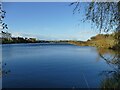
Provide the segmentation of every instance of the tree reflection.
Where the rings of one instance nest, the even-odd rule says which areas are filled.
[[[113,69],[111,70],[103,71],[101,74],[105,76],[105,79],[101,81],[101,83],[100,87],[103,88],[120,88],[120,52],[116,50],[115,52],[113,51],[109,51],[110,54],[111,52],[111,57],[107,57],[108,53],[107,55],[108,51],[107,51],[104,49],[105,50],[99,49],[98,52],[99,52],[99,56],[104,60],[105,60],[105,62]]]

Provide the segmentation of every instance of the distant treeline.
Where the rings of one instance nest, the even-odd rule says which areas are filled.
[[[73,40],[38,40],[35,38],[29,38],[17,37],[13,37],[11,38],[7,39],[9,38],[0,38],[1,40],[0,41],[2,41],[2,44],[6,44],[19,43],[67,43]]]
[[[120,48],[120,33],[114,33],[112,34],[99,34],[95,36],[92,37],[86,41],[82,41],[68,40],[38,40],[35,38],[28,38],[18,37],[12,38],[14,37],[10,38],[12,39],[2,38],[2,43],[4,44],[19,43],[66,43],[73,44],[81,46],[93,46],[99,48],[114,49],[116,49],[117,46],[117,49]]]
[[[17,37],[13,37],[11,38],[1,38],[2,44],[6,44],[15,43],[34,43],[38,41],[34,38],[29,38]]]

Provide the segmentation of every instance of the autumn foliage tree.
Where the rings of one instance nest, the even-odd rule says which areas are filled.
[[[69,5],[72,6],[70,5],[75,6],[74,11],[73,9],[73,13],[77,13],[77,12],[81,13],[81,8],[83,5],[84,3],[84,7],[86,11],[85,12],[85,18],[84,16],[83,21],[88,21],[93,22],[91,23],[95,25],[93,26],[96,26],[100,33],[103,32],[107,32],[112,31],[117,32],[119,31],[116,31],[116,28],[120,26],[120,1],[116,2],[97,2],[97,0],[93,0],[93,2],[89,2],[85,3],[81,2],[79,0],[76,2],[74,2]],[[115,34],[115,38],[118,43],[114,46],[120,49],[119,47],[120,45],[120,34],[116,33]]]
[[[99,53],[101,57],[104,60],[111,66],[111,65],[113,66],[113,70],[111,71],[106,71],[103,73],[107,75],[107,77],[102,83],[101,88],[120,88],[120,59],[120,31],[118,28],[116,31],[116,28],[120,27],[120,1],[118,2],[96,2],[96,0],[95,0],[92,2],[87,3],[86,7],[86,11],[84,21],[91,21],[96,27],[97,25],[97,29],[101,32],[99,33],[103,32],[107,32],[113,30],[115,31],[115,33],[114,37],[116,41],[115,45],[113,46],[113,50],[114,48],[116,52],[115,54],[112,58],[108,58],[110,59],[105,58],[105,56],[100,53]],[[82,3],[78,1],[79,2],[74,2],[69,5],[75,5],[75,7],[73,11],[73,13],[79,12],[81,11],[81,7],[83,3]]]

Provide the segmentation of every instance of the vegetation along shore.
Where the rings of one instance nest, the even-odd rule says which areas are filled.
[[[59,40],[55,41],[53,40],[54,41],[49,40],[51,41],[47,40],[48,41],[44,40],[38,40],[35,38],[29,38],[17,37],[13,37],[1,38],[2,42],[2,44],[6,44],[21,43],[67,43],[76,45],[81,46],[91,46],[99,48],[110,49],[115,49],[113,50],[118,49],[120,48],[119,40],[120,34],[120,32],[115,32],[111,34],[99,34],[95,36],[92,37],[86,41],[82,41],[68,40]]]

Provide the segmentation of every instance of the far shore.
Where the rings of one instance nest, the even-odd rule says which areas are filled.
[[[46,43],[52,44],[56,43],[54,44],[58,43],[62,44],[61,43],[71,44],[79,46],[90,46],[98,48],[109,49],[116,50],[117,45],[116,47],[116,41],[114,37],[114,33],[112,34],[99,34],[95,36],[92,37],[86,41],[82,41],[70,40],[38,40],[34,38],[26,38],[20,37],[8,39],[5,39],[5,38],[1,40],[2,42],[2,44],[23,44],[38,43]]]

